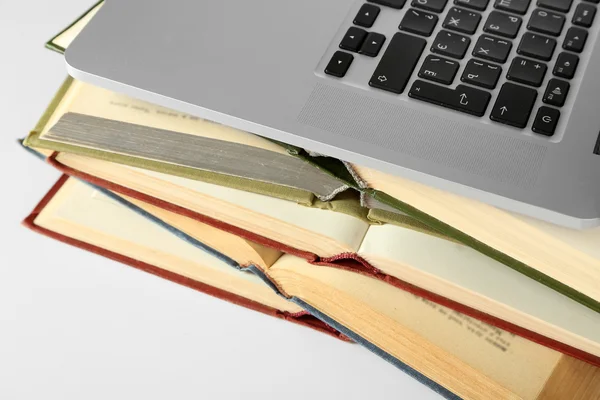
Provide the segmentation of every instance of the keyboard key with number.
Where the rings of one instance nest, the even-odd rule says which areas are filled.
[[[384,54],[369,83],[370,86],[395,93],[399,94],[403,92],[424,49],[426,44],[426,40],[421,38],[398,32],[393,37]]]
[[[540,9],[535,9],[531,17],[527,26],[528,29],[534,31],[546,34],[555,36],[559,36],[562,30],[565,20],[564,16],[556,13]]]
[[[409,9],[406,13],[400,24],[399,29],[409,32],[425,36],[430,36],[438,21],[437,15],[414,9]]]
[[[580,3],[577,7],[573,16],[572,22],[573,24],[585,27],[590,27],[594,19],[596,11],[596,7],[589,4]]]
[[[411,6],[420,8],[426,10],[439,13],[442,12],[446,5],[447,0],[412,0]]]
[[[374,32],[370,32],[367,36],[359,52],[360,54],[365,55],[371,57],[376,57],[379,53],[386,39],[384,35]]]
[[[501,63],[505,62],[509,54],[512,47],[512,43],[506,40],[497,38],[487,35],[481,35],[478,40],[473,50],[473,56]]]
[[[564,52],[559,55],[556,61],[553,73],[557,76],[569,79],[573,78],[580,58],[576,55],[569,53]]]
[[[326,68],[325,71],[326,74],[341,78],[345,76],[354,58],[351,54],[345,53],[338,50],[333,56]]]
[[[530,4],[530,0],[496,0],[494,7],[497,9],[510,12],[516,13],[521,15],[525,14]]]
[[[361,8],[354,20],[354,24],[357,25],[368,28],[372,27],[380,12],[380,8],[374,5],[370,4],[364,4]]]
[[[446,19],[444,20],[443,27],[449,29],[468,34],[473,34],[476,30],[479,24],[482,16],[478,13],[461,9],[456,7],[452,7],[447,13]]]
[[[520,128],[524,128],[528,123],[533,106],[537,97],[537,90],[507,82],[502,87],[499,94],[490,116],[491,120]]]
[[[446,31],[440,31],[437,35],[431,49],[432,52],[460,59],[464,57],[466,51],[470,44],[470,39],[467,37]]]
[[[547,8],[561,12],[566,13],[568,12],[571,6],[572,2],[572,0],[538,0],[536,5]]]
[[[588,34],[586,30],[581,28],[571,27],[567,32],[565,38],[563,42],[563,49],[580,53],[583,50]]]
[[[490,89],[494,89],[497,83],[502,71],[501,67],[482,61],[472,59],[468,63],[461,77],[461,81],[486,88]]]
[[[347,32],[341,42],[339,47],[345,50],[356,52],[360,49],[368,33],[364,30],[356,27],[351,27]]]
[[[521,18],[496,11],[492,11],[489,15],[484,27],[484,31],[490,33],[511,38],[515,38],[521,26],[522,22]]]
[[[547,61],[551,60],[556,44],[556,40],[537,34],[526,32],[523,36],[517,50],[518,54],[522,55]]]
[[[425,81],[417,80],[413,84],[409,93],[410,97],[470,114],[478,116],[483,116],[486,110],[491,97],[490,93],[460,84],[456,89],[452,89],[433,84]]]
[[[367,0],[373,3],[393,8],[397,9],[401,9],[404,5],[406,1],[407,0]]]
[[[543,106],[539,109],[534,121],[532,128],[534,132],[547,136],[552,136],[554,133],[560,117],[560,111],[552,108]]]
[[[566,98],[570,88],[570,84],[568,82],[557,79],[551,79],[548,84],[543,98],[543,102],[556,106],[560,107],[564,105]]]
[[[525,59],[517,56],[512,62],[507,75],[507,79],[517,82],[539,87],[543,80],[547,70],[547,66],[543,63]]]
[[[459,62],[448,60],[438,56],[433,55],[429,55],[425,60],[418,74],[419,77],[445,84],[451,84],[459,68]]]
[[[454,0],[454,4],[465,7],[480,11],[484,11],[487,7],[489,0]]]

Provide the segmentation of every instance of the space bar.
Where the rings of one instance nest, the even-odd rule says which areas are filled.
[[[373,75],[369,83],[370,86],[398,94],[403,92],[421,56],[426,44],[426,40],[424,39],[402,33],[396,33],[389,45]]]

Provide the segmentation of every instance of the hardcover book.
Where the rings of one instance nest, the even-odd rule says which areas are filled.
[[[345,336],[309,314],[299,306],[279,296],[259,278],[231,267],[238,264],[232,259],[199,242],[192,245],[153,223],[141,213],[133,212],[101,191],[65,175],[59,180],[25,220],[24,225],[37,232],[66,243],[106,257],[193,289],[253,310],[315,329],[347,341]],[[229,235],[229,245],[240,249],[238,254],[250,253],[258,259],[271,260],[278,256],[278,251]],[[217,240],[223,235],[216,229],[207,227],[201,236]]]
[[[68,152],[54,153],[48,159],[50,163],[65,173],[129,196],[202,221],[206,216],[218,228],[222,222],[243,238],[250,231],[284,246],[287,251],[310,260],[331,260],[351,256],[364,263],[367,270],[386,280],[407,282],[428,293],[429,299],[447,299],[455,309],[589,362],[597,363],[600,356],[600,315],[537,282],[519,274],[494,260],[444,237],[436,231],[409,216],[384,210],[367,218],[351,190],[328,202],[312,201],[313,208],[301,206],[295,202],[238,189],[195,179],[191,179]],[[28,139],[29,146],[35,145],[40,132],[47,131],[61,111],[55,107],[64,96],[59,95]]]
[[[326,263],[312,264],[292,255],[280,253],[192,220],[187,221],[195,227],[195,238],[164,222],[181,216],[163,211],[164,220],[145,214],[144,208],[157,211],[157,207],[137,201],[133,203],[64,176],[25,222],[32,228],[61,240],[108,256],[193,287],[199,283],[204,292],[217,291],[232,300],[259,310],[290,318],[329,333],[328,329],[303,314],[303,308],[413,376],[447,398],[483,399],[496,398],[546,399],[553,398],[594,399],[600,392],[600,376],[597,368],[480,322],[368,276],[355,272],[352,267]]]
[[[52,164],[64,172],[134,199],[160,207],[147,211],[159,215],[162,209],[171,211],[168,223],[194,235],[194,226],[188,219],[202,222],[268,246],[274,247],[314,263],[332,263],[352,260],[357,270],[405,290],[418,291],[422,296],[512,332],[600,366],[600,318],[597,313],[469,248],[421,229],[416,231],[410,224],[394,223],[371,225],[365,220],[341,213],[301,206],[295,203],[257,194],[167,175],[60,152],[48,158]]]

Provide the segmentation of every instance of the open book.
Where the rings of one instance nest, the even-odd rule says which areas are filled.
[[[144,212],[134,212],[104,192],[82,182],[63,176],[24,222],[26,226],[38,232],[70,244],[115,260],[199,291],[257,311],[313,328],[334,336],[347,340],[334,329],[310,315],[299,306],[279,296],[259,278],[231,267],[239,265],[235,261],[201,242],[187,243],[164,228],[157,225]],[[234,246],[242,255],[245,251],[252,252],[252,257],[271,261],[279,257],[279,252],[236,237],[205,225],[201,236],[217,243],[223,235],[228,236],[228,246]]]
[[[149,202],[183,215],[193,215],[197,219],[210,218],[210,223],[218,227],[225,222],[236,234],[249,238],[255,234],[271,240],[286,251],[309,260],[326,260],[353,257],[359,259],[371,273],[383,279],[405,282],[427,292],[426,297],[439,302],[452,301],[444,304],[503,328],[591,362],[600,363],[600,315],[483,255],[450,240],[412,218],[398,213],[388,213],[394,217],[372,223],[361,214],[360,205],[350,191],[328,202],[317,202],[322,208],[300,206],[295,202],[212,183],[105,160],[101,157],[85,156],[68,151],[49,156],[49,161],[62,171],[130,196]],[[47,132],[62,115],[63,93],[59,95],[26,142],[35,147],[40,133]],[[217,125],[207,125],[213,130],[227,129]],[[236,131],[236,135],[252,135]]]
[[[499,398],[546,399],[552,398],[593,399],[600,393],[600,376],[597,368],[430,302],[375,279],[336,266],[312,265],[300,258],[272,250],[191,220],[181,226],[194,226],[194,238],[164,222],[181,217],[163,210],[159,213],[165,219],[160,221],[148,217],[139,207],[156,212],[156,207],[133,199],[134,204],[72,179],[62,178],[27,220],[28,226],[58,238],[118,258],[154,266],[160,271],[185,277],[194,282],[200,282],[290,315],[301,315],[304,308],[423,382],[447,398],[483,399]],[[288,300],[279,297],[275,291],[285,295]]]
[[[494,208],[485,204],[360,166],[349,166],[356,180],[352,179],[339,161],[326,162],[324,157],[312,158],[319,171],[327,171],[341,179],[343,185],[336,188],[341,191],[348,186],[353,186],[371,196],[390,210],[407,214],[434,229],[457,240],[563,294],[600,313],[600,256],[599,252],[600,228],[581,232],[562,228]],[[92,138],[82,136],[83,128],[75,122],[77,117],[68,115],[55,129],[41,135],[45,140],[34,143],[39,146],[82,154],[81,149],[86,147],[88,156],[98,156],[121,151],[115,147],[115,141],[107,140],[108,133],[98,127],[99,122],[91,122],[93,134],[103,136]],[[97,8],[52,40],[50,47],[57,49],[66,48],[70,42],[85,25]],[[322,195],[335,195],[334,189],[321,191]],[[299,182],[293,183],[286,183],[297,188],[304,187]],[[62,147],[66,142],[75,147],[68,148]],[[47,146],[49,141],[54,141],[53,145]],[[313,193],[317,193],[317,188],[312,188]],[[333,183],[329,189],[337,186]],[[124,161],[112,158],[117,162]]]
[[[361,214],[356,198],[339,196],[334,200],[319,204],[325,209],[303,207],[292,201],[250,192],[207,180],[198,180],[105,160],[94,155],[86,156],[68,151],[49,156],[49,162],[64,172],[132,197],[154,204],[160,204],[162,208],[206,222],[221,228],[223,223],[227,224],[227,229],[250,240],[256,235],[271,240],[273,246],[312,261],[331,261],[343,258],[356,258],[373,275],[406,288],[411,285],[423,291],[422,295],[505,329],[593,363],[600,363],[600,315],[481,254],[444,238],[438,233],[408,216],[396,213],[388,213],[394,217],[372,223]],[[73,86],[66,84],[26,142],[36,147],[40,134],[49,131],[62,116],[65,94]],[[217,135],[220,128],[230,133],[229,128],[207,123],[206,127]],[[256,137],[236,130],[234,135]]]
[[[327,210],[305,207],[295,203],[262,195],[66,153],[57,153],[49,158],[50,162],[64,172],[138,200],[160,207],[148,211],[163,219],[161,208],[171,211],[168,222],[191,235],[196,235],[191,219],[204,222],[250,240],[285,251],[315,263],[331,263],[353,260],[361,273],[366,273],[400,289],[416,291],[425,297],[587,361],[600,366],[600,316],[591,310],[467,247],[421,230],[416,230],[409,224],[370,225],[366,220]]]
[[[573,230],[498,209],[482,203],[358,165],[351,165],[352,169],[365,189],[387,208],[407,213],[432,227],[525,274],[564,294],[600,313],[600,228],[584,230]]]

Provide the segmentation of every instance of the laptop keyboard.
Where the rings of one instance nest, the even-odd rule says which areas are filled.
[[[594,22],[598,0],[587,0],[572,4],[574,0],[539,0],[534,4],[529,0],[456,0],[451,4],[446,0],[404,0],[366,0],[339,44],[340,50],[335,52],[325,70],[326,74],[343,79],[358,57],[381,57],[368,83],[373,88],[397,94],[407,93],[410,98],[444,107],[521,129],[527,127],[533,115],[531,128],[535,133],[547,136],[554,135],[561,114],[560,109],[565,103],[569,94],[571,80],[576,76],[580,53],[585,49],[589,29]],[[386,9],[406,9],[399,21],[397,32],[375,32],[370,30]],[[506,81],[498,88],[498,83],[504,75]],[[493,93],[497,93],[494,103],[490,105]],[[535,102],[541,96],[544,105]],[[548,74],[553,75],[545,84]],[[385,51],[380,55],[387,40]]]

